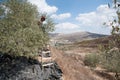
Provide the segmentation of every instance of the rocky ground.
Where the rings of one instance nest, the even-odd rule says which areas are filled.
[[[44,69],[42,68],[41,63],[37,60],[29,58],[29,59],[25,57],[12,57],[8,55],[2,55],[1,53],[0,58],[0,80],[61,80],[62,75],[62,71],[61,70],[59,67],[56,62],[52,62],[54,63],[53,65],[44,67]]]

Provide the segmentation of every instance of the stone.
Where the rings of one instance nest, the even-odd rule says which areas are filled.
[[[45,67],[42,70],[42,66],[40,62],[36,60],[29,58],[29,59],[25,57],[13,57],[6,55],[0,55],[0,80],[61,80],[62,75],[62,71],[61,70],[56,62],[52,62],[55,64]]]

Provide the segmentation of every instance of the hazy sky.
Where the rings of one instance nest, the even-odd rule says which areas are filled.
[[[110,32],[110,28],[108,27],[103,26],[103,23],[108,21],[115,17],[115,11],[112,9],[108,8],[108,3],[111,4],[112,2],[112,0],[27,0],[33,4],[37,5],[39,11],[44,13],[44,12],[49,14],[53,20],[57,23],[55,27],[56,28],[55,32],[68,33],[82,31],[87,31],[97,33],[105,34],[109,34]]]

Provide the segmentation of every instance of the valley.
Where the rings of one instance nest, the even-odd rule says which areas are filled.
[[[99,37],[98,39],[98,37],[94,39],[90,40],[92,39],[88,40],[89,39],[82,41],[69,44],[65,44],[57,46],[55,46],[55,47],[51,49],[54,60],[58,63],[63,72],[63,76],[64,80],[115,80],[114,77],[114,73],[109,72],[105,72],[107,71],[103,69],[99,67],[99,66],[93,69],[92,69],[84,64],[84,59],[87,54],[91,54],[95,53],[98,54],[99,52],[99,45],[104,44],[108,44],[108,37],[106,36],[102,37]]]

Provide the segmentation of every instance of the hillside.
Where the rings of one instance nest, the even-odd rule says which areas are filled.
[[[108,37],[102,37],[97,39],[89,40],[85,40],[81,42],[77,42],[72,45],[75,45],[81,47],[98,47],[98,46],[103,44],[106,45],[107,45],[109,41],[112,37],[110,36],[106,36]]]
[[[70,49],[80,48],[78,47],[82,48],[80,47],[85,48],[92,48],[92,50],[98,50],[102,44],[103,47],[103,45],[107,47],[109,42],[113,39],[116,39],[114,37],[110,35],[110,36],[101,37],[96,39],[89,40],[85,40],[78,42],[73,43],[71,44],[67,44],[59,46],[59,49],[62,50],[67,50],[65,49],[70,50],[68,49],[72,50]],[[120,49],[120,44],[115,45],[118,46],[119,46]],[[118,43],[119,43],[119,42],[118,41]]]
[[[63,72],[63,80],[98,80],[96,79],[95,78],[92,72],[88,69],[83,66],[83,64],[81,56],[76,54],[77,55],[73,54],[67,54],[59,50],[57,50],[53,48],[52,49],[53,56],[55,60],[55,62],[56,60]]]
[[[115,80],[113,76],[114,74],[113,75],[108,73],[103,70],[98,68],[98,70],[96,67],[96,70],[91,70],[89,67],[85,66],[83,60],[84,60],[84,56],[87,54],[97,52],[94,50],[93,52],[93,48],[82,48],[78,47],[80,48],[75,48],[71,50],[69,50],[63,51],[52,48],[52,50],[53,56],[55,60],[59,65],[63,72],[63,80]]]
[[[81,42],[77,42],[71,45],[73,45],[77,47],[79,46],[80,47],[96,47],[96,48],[100,46],[100,45],[104,45],[107,46],[110,41],[113,40],[114,41],[115,40],[114,36],[110,35],[111,36],[107,36],[95,39],[91,40],[85,40]],[[119,40],[118,42],[119,43],[115,46],[120,47]]]
[[[66,80],[115,80],[114,75],[116,74],[109,72],[108,72],[104,69],[102,69],[102,68],[98,66],[97,68],[91,69],[90,67],[86,66],[85,67],[84,60],[85,56],[88,54],[97,53],[95,54],[99,53],[98,46],[98,45],[102,44],[107,45],[109,41],[109,40],[113,39],[113,36],[105,36],[107,37],[103,37],[96,39],[90,40],[86,40],[81,42],[77,42],[73,44],[69,44],[58,46],[57,49],[52,49],[53,56],[61,68],[63,72],[63,78]],[[60,50],[57,50],[58,49]]]
[[[103,37],[108,35],[105,35],[99,34],[88,32],[74,32],[76,33],[72,33],[66,34],[56,33],[50,34],[51,39],[57,40],[58,41],[62,41],[60,40],[64,41],[73,42],[71,43],[75,42],[79,42],[85,40],[89,40],[98,38]]]

